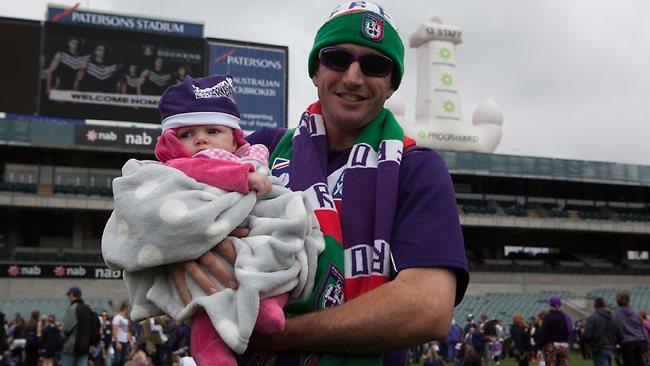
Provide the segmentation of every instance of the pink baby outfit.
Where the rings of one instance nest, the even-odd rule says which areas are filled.
[[[260,144],[251,146],[241,137],[237,138],[238,148],[234,154],[221,149],[205,149],[188,158],[182,146],[176,137],[174,129],[169,129],[162,134],[156,146],[156,155],[165,165],[176,168],[197,181],[229,191],[236,191],[244,194],[249,193],[247,177],[248,173],[261,169],[265,170],[268,163],[269,152],[265,146]],[[182,149],[184,154],[167,154],[160,150]],[[171,159],[164,159],[170,156],[179,156]]]

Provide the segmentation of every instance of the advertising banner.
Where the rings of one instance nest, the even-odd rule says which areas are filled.
[[[160,119],[157,109],[157,101],[168,86],[177,84],[187,75],[200,78],[204,73],[204,57],[205,47],[203,39],[178,37],[45,22],[43,53],[45,63],[42,72],[41,103],[41,114],[77,118],[159,123]]]
[[[75,145],[98,146],[119,148],[140,149],[149,149],[153,152],[157,139],[161,133],[161,129],[131,128],[91,125],[75,125]]]
[[[102,13],[78,9],[78,5],[67,7],[53,5],[49,5],[47,13],[47,21],[57,23],[73,24],[124,30],[179,36],[199,38],[203,38],[204,28],[203,24],[174,21],[115,14]]]
[[[208,39],[208,71],[209,75],[220,74],[229,74],[233,76],[235,95],[241,111],[241,128],[247,131],[254,131],[262,127],[287,127],[287,105],[288,51],[287,47],[246,43],[224,40]]]
[[[0,278],[24,278],[28,279],[39,278],[56,278],[69,279],[73,278],[94,279],[122,279],[122,270],[114,271],[101,264],[94,265],[80,264],[71,265],[51,264],[21,263],[2,263],[0,266]]]

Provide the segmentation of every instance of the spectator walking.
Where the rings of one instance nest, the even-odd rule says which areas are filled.
[[[575,322],[574,337],[574,341],[578,343],[582,357],[583,359],[587,359],[591,358],[591,351],[584,337],[585,325],[585,319],[580,319]]]
[[[114,353],[112,331],[112,326],[111,319],[107,311],[103,310],[99,313],[100,319],[100,342],[101,352],[103,360],[103,366],[112,366],[114,357]]]
[[[463,338],[463,331],[461,327],[452,318],[452,325],[448,334],[444,341],[446,345],[445,362],[453,362],[457,365],[460,366],[460,346],[462,342]]]
[[[113,317],[112,324],[113,345],[115,353],[115,366],[124,366],[125,361],[127,360],[127,356],[129,349],[129,328],[130,324],[129,315],[130,308],[128,304],[125,303],[120,306],[120,312]]]
[[[431,346],[426,352],[426,353],[423,360],[423,366],[444,366],[444,362],[443,360],[438,354],[435,348],[436,347]]]
[[[638,312],[633,308],[629,306],[630,302],[630,294],[626,290],[618,293],[616,299],[618,307],[612,313],[612,319],[617,324],[620,329],[621,335],[620,345],[621,349],[621,354],[624,366],[643,366],[643,355],[648,343],[644,325]]]
[[[610,366],[612,357],[617,341],[620,336],[620,332],[617,325],[612,320],[611,310],[607,309],[605,302],[602,298],[596,298],[594,301],[595,312],[587,318],[584,331],[583,336],[585,342],[591,350],[595,366]]]
[[[68,290],[67,294],[70,304],[63,319],[65,340],[63,348],[61,362],[63,366],[84,366],[88,365],[90,329],[91,313],[89,307],[85,306],[80,288],[75,285]]]
[[[512,339],[512,351],[519,366],[528,366],[532,350],[531,335],[523,316],[520,312],[513,315],[513,323],[510,332]]]
[[[39,341],[41,333],[40,311],[34,310],[31,314],[30,318],[26,324],[23,334],[21,338],[25,339],[24,357],[23,358],[25,366],[36,366],[39,359],[39,351],[40,345]]]
[[[41,344],[43,359],[42,366],[53,366],[55,361],[59,357],[62,350],[63,338],[60,329],[56,323],[56,319],[54,315],[50,314],[47,318],[45,326],[42,331]]]
[[[569,358],[569,337],[573,330],[573,324],[571,318],[560,309],[562,299],[558,296],[551,296],[548,301],[550,309],[545,315],[541,326],[539,343],[546,366],[568,366]]]

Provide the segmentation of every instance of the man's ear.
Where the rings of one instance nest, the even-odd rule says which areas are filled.
[[[316,70],[315,70],[313,75],[311,76],[312,82],[315,87],[318,87],[319,80],[318,77],[319,68],[319,64],[316,65]]]
[[[390,98],[393,94],[395,92],[393,88],[391,86],[388,91],[388,96],[387,94],[386,100]]]

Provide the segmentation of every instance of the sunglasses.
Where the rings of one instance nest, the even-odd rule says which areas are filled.
[[[346,71],[352,62],[358,61],[361,69],[364,75],[374,77],[382,77],[390,74],[393,67],[393,61],[388,57],[378,54],[366,54],[362,55],[353,53],[341,47],[324,47],[319,52],[319,59],[321,64],[334,71],[341,72]]]

